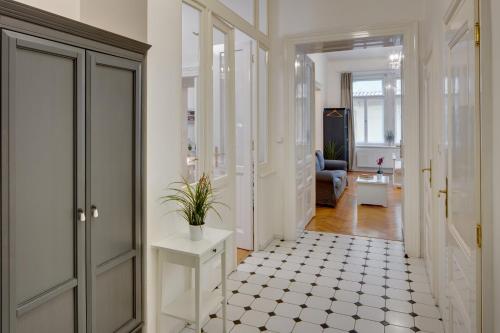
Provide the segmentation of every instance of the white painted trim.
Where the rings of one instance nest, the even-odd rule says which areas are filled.
[[[270,46],[270,39],[268,35],[260,31],[257,24],[253,24],[247,21],[235,13],[230,9],[217,0],[191,0],[199,2],[202,6],[207,8],[210,11],[214,13],[228,23],[237,28],[252,38],[256,40],[264,45],[268,47]],[[268,27],[269,25],[269,4],[268,6]],[[254,16],[254,20],[256,19],[258,14],[256,13]],[[256,8],[257,4],[253,6]]]
[[[402,65],[403,76],[406,78],[402,93],[403,97],[403,125],[404,129],[403,138],[405,154],[405,175],[404,182],[405,194],[403,198],[403,217],[406,252],[413,257],[420,257],[420,192],[419,113],[418,26],[417,22],[402,22],[397,24],[355,27],[336,30],[332,32],[318,32],[291,36],[285,39],[284,62],[285,105],[284,109],[289,111],[286,115],[294,115],[294,73],[295,49],[297,45],[319,42],[327,42],[366,37],[397,35],[403,35],[403,51],[405,60]],[[283,235],[287,239],[295,239],[297,235],[295,229],[295,199],[296,195],[295,182],[295,168],[294,163],[288,163],[285,176],[285,197]],[[289,116],[285,129],[286,145],[286,161],[294,161],[295,151],[293,136],[295,125],[295,117]]]
[[[498,288],[494,288],[495,283],[494,276],[494,271],[498,269],[498,263],[495,264],[494,258],[500,258],[500,246],[493,247],[495,237],[493,225],[495,222],[493,219],[493,185],[494,167],[492,146],[494,126],[493,121],[493,96],[492,85],[493,81],[492,50],[492,45],[491,0],[479,1],[479,19],[481,26],[481,30],[480,75],[481,133],[481,218],[483,241],[481,270],[482,282],[482,328],[483,332],[495,332],[498,327],[498,320],[495,316],[495,311],[498,306]]]
[[[453,16],[460,6],[464,1],[465,0],[452,0],[448,7],[443,19],[444,24],[447,25]]]

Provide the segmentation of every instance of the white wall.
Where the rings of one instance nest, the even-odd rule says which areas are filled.
[[[69,18],[76,20],[80,20],[80,0],[17,0],[17,1],[40,9],[60,15]]]
[[[181,132],[183,118],[181,112],[181,1],[149,0],[148,5],[148,42],[153,46],[148,53],[147,84],[147,190],[147,243],[145,248],[146,256],[146,284],[147,288],[146,301],[146,332],[156,333],[158,322],[163,332],[170,332],[179,327],[180,322],[163,317],[157,322],[157,304],[162,291],[157,288],[158,282],[157,252],[151,247],[151,243],[159,239],[170,235],[180,229],[183,225],[175,215],[167,213],[169,209],[161,204],[159,197],[165,194],[165,189],[169,183],[177,180],[182,171]],[[172,294],[166,294],[166,297],[173,297],[175,292],[180,293],[187,285],[189,275],[185,269],[170,266],[167,272],[169,279],[165,282],[177,288],[168,288]]]
[[[147,0],[81,0],[80,13],[80,20],[85,23],[134,39],[145,42],[147,41]]]
[[[108,0],[104,1],[100,0],[16,0],[28,5],[97,27],[118,34],[134,39],[145,42],[147,39],[147,0]]]

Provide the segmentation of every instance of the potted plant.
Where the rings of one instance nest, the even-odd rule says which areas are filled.
[[[386,142],[389,146],[392,146],[394,144],[395,136],[394,132],[391,130],[387,130],[385,134],[385,138]]]
[[[378,169],[377,174],[381,176],[382,175],[383,175],[382,165],[384,161],[384,157],[380,157],[376,160],[377,166],[378,164]]]
[[[324,158],[328,160],[335,160],[342,159],[343,146],[341,145],[337,145],[337,143],[333,140],[332,140],[327,143],[324,144]]]
[[[222,217],[216,208],[217,205],[226,205],[220,202],[216,201],[216,196],[215,191],[208,176],[203,174],[196,184],[190,184],[188,180],[184,178],[181,182],[175,182],[170,185],[168,189],[171,193],[162,197],[163,203],[174,202],[178,207],[177,212],[188,222],[190,231],[190,239],[197,242],[203,238],[203,230],[208,212],[213,211],[222,221]]]

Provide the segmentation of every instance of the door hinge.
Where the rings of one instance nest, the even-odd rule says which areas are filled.
[[[477,224],[476,227],[476,240],[478,248],[482,248],[482,229],[481,224]]]
[[[253,53],[251,56],[251,62],[254,63],[255,63],[255,56]]]
[[[421,169],[422,173],[427,172],[429,172],[429,184],[432,189],[432,159],[430,159],[429,163],[429,167],[427,168]]]
[[[475,25],[475,34],[474,32],[475,38],[475,44],[476,46],[480,46],[480,26],[479,22],[476,22]]]

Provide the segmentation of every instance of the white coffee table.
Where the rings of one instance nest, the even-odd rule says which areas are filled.
[[[359,204],[380,205],[388,208],[388,190],[390,182],[390,177],[381,175],[375,175],[369,178],[365,177],[358,176],[356,180],[357,186],[357,203]]]

